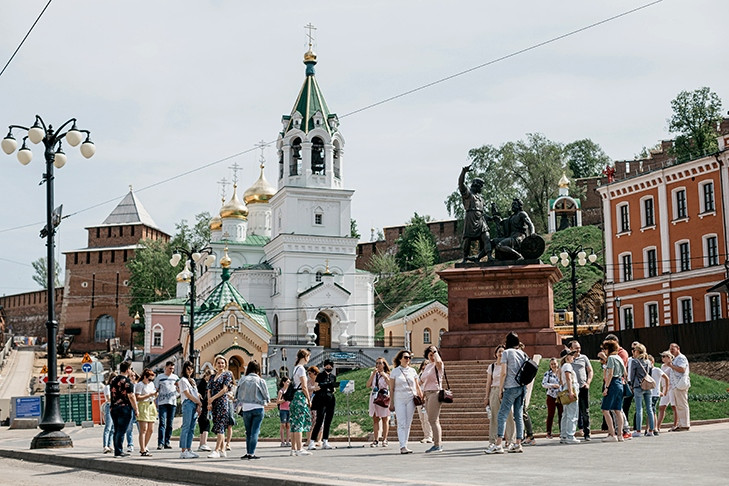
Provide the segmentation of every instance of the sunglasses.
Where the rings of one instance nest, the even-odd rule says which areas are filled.
[[[410,360],[411,358],[411,356],[403,356],[402,359]]]

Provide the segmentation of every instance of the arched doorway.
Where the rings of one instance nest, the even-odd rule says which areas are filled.
[[[228,368],[233,375],[234,378],[237,382],[240,378],[241,374],[244,370],[244,365],[243,361],[239,358],[234,356],[229,359]]]
[[[319,312],[316,317],[317,323],[314,331],[317,336],[316,343],[318,346],[327,347],[331,347],[331,322],[330,318],[327,314],[323,312]]]
[[[115,328],[116,326],[114,318],[110,315],[104,314],[98,318],[95,325],[94,340],[96,342],[103,342],[107,340],[115,337]]]

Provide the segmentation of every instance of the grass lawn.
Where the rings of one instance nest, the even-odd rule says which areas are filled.
[[[692,420],[729,418],[729,383],[715,380],[691,373],[691,388],[689,392],[689,401]],[[339,380],[355,380],[355,391],[349,398],[349,405],[352,437],[363,436],[372,431],[372,419],[368,416],[369,389],[364,388],[372,369],[361,369],[337,375]],[[546,391],[541,386],[541,378],[548,368],[548,360],[542,360],[535,382],[528,411],[531,417],[535,433],[546,433]],[[590,388],[590,407],[591,425],[593,429],[600,428],[602,414],[600,409],[602,385],[602,369],[598,361],[592,361],[595,375]],[[331,430],[331,436],[347,436],[347,396],[336,392],[337,404]],[[274,409],[265,415],[260,434],[261,438],[279,438],[279,423],[278,410]],[[233,437],[245,437],[242,419],[239,418],[233,433]],[[663,424],[670,424],[674,420],[669,407]],[[175,430],[173,435],[179,436],[179,430]]]

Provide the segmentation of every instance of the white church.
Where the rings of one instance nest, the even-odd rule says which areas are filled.
[[[213,267],[198,269],[196,312],[207,321],[195,319],[195,343],[200,352],[200,366],[223,350],[246,362],[256,355],[266,361],[289,346],[344,350],[374,346],[374,275],[355,268],[357,239],[350,236],[352,190],[345,188],[344,141],[336,114],[330,112],[315,77],[316,56],[310,47],[304,57],[305,79],[291,112],[282,117],[282,129],[277,140],[278,158],[278,180],[276,189],[266,180],[262,156],[259,179],[240,196],[235,175],[232,196],[211,221],[211,248],[217,259]],[[189,290],[182,271],[178,279],[178,299],[145,305],[146,338],[145,353],[152,356],[171,355],[171,349],[154,350],[152,344],[161,342],[154,334],[155,325],[164,328],[160,315],[183,311]],[[177,330],[182,353],[187,357],[188,328],[181,323]],[[246,334],[260,337],[271,336],[267,348],[250,340],[251,349],[245,348]],[[228,295],[229,302],[206,302],[206,296]],[[220,290],[222,285],[232,286],[239,294],[235,298]],[[246,309],[265,314],[266,322],[254,318]],[[236,326],[229,326],[231,309],[241,315],[235,317]],[[217,337],[200,341],[202,335]]]

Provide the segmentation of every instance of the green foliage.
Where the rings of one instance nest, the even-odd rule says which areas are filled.
[[[139,243],[144,246],[137,250],[133,259],[127,261],[127,267],[131,273],[129,278],[131,300],[129,310],[131,317],[138,311],[143,320],[144,313],[142,306],[148,303],[173,298],[176,294],[176,275],[181,271],[180,264],[176,269],[168,263],[175,248],[201,248],[210,241],[210,231],[209,224],[211,217],[206,211],[195,216],[195,223],[191,228],[184,219],[176,225],[177,233],[168,243],[162,240],[143,240]]]
[[[718,137],[717,124],[722,119],[722,103],[717,94],[711,91],[709,87],[703,87],[692,91],[682,91],[671,101],[672,115],[668,120],[670,133],[679,133],[675,141],[674,149],[676,156],[679,160],[695,159],[718,150],[716,138]]]
[[[32,279],[44,289],[47,289],[48,277],[47,257],[40,257],[39,259],[31,263],[35,273],[32,275]],[[55,272],[54,273],[54,288],[61,285],[59,278],[61,268],[57,260],[54,259]]]
[[[580,247],[584,248],[589,255],[590,247],[598,257],[594,265],[588,262],[585,266],[576,265],[577,291],[577,298],[590,290],[594,284],[604,278],[604,262],[603,233],[597,226],[583,226],[568,228],[553,234],[551,240],[541,258],[544,263],[550,264],[550,257],[554,254],[559,255],[562,248],[574,249]],[[571,292],[571,267],[563,267],[557,262],[563,273],[563,278],[554,285],[554,302],[555,308],[571,308],[572,301]]]
[[[581,178],[599,175],[605,167],[611,163],[611,159],[598,144],[589,139],[583,139],[567,144],[564,148],[564,155],[567,162],[567,166],[573,178]]]
[[[356,220],[352,219],[350,219],[350,237],[359,239],[361,236],[359,232],[358,231],[357,224]]]
[[[427,260],[427,250],[423,249],[427,246],[431,246],[433,257],[432,262],[437,262],[439,258],[435,238],[426,224],[430,220],[430,216],[421,216],[414,212],[414,215],[407,223],[402,235],[397,239],[398,249],[395,258],[400,269],[404,271],[420,268],[420,264]],[[421,241],[419,246],[416,245],[419,238],[426,241]]]
[[[414,253],[412,262],[414,267],[419,268],[423,268],[427,271],[433,264],[435,260],[435,254],[437,250],[434,245],[432,239],[430,239],[424,234],[421,233],[416,236],[413,246]]]
[[[389,276],[399,272],[399,267],[395,258],[394,255],[386,253],[375,253],[371,258],[367,269],[369,272],[382,276]]]
[[[447,292],[447,284],[431,271],[419,270],[392,274],[388,276],[383,276],[375,283],[375,322],[381,322],[387,317],[403,307],[435,299],[447,306],[448,301]]]
[[[729,395],[726,391],[729,383],[712,379],[691,373],[691,380],[692,384],[689,395],[689,404],[692,420],[705,420],[729,417]],[[542,376],[548,369],[548,359],[542,359],[532,393],[530,405],[528,409],[536,433],[546,432],[546,390],[540,386]],[[590,408],[591,426],[593,430],[599,431],[602,414],[600,407],[601,403],[603,374],[599,361],[593,361],[592,366],[595,374],[590,387]],[[673,419],[670,407],[669,406],[663,424],[671,424]],[[553,432],[559,429],[556,416]]]

